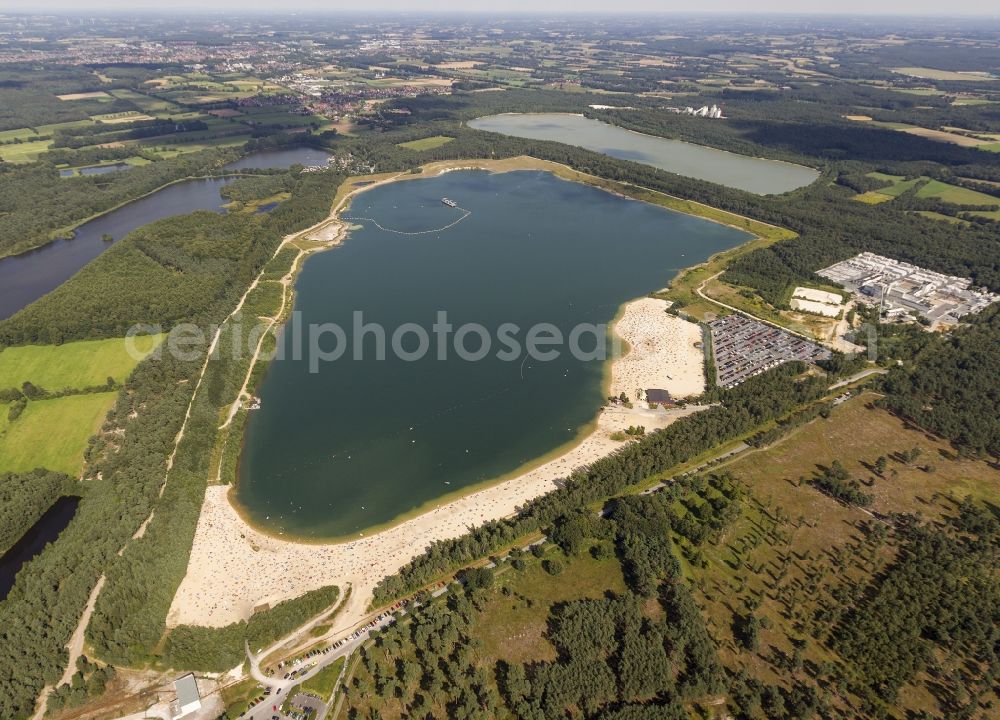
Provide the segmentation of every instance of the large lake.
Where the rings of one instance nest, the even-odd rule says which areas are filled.
[[[219,196],[219,189],[231,179],[219,178],[176,183],[79,226],[72,239],[55,241],[38,249],[19,255],[0,259],[0,319],[8,317],[57,287],[111,245],[104,239],[107,234],[115,241],[137,228],[157,220],[176,215],[188,214],[197,210],[221,210],[226,201]],[[282,168],[297,163],[308,165],[324,163],[329,154],[310,148],[300,147],[260,151],[223,167],[230,169],[259,168]]]
[[[480,323],[494,339],[490,354],[478,363],[460,359],[453,351],[438,361],[434,334],[429,357],[408,362],[389,353],[384,360],[373,359],[375,337],[365,339],[363,360],[354,360],[350,349],[340,360],[318,364],[319,373],[310,373],[308,353],[294,360],[295,332],[287,326],[281,340],[285,358],[272,361],[261,388],[262,408],[251,413],[246,430],[236,500],[249,520],[270,531],[304,537],[350,536],[422,507],[432,507],[442,496],[504,475],[573,440],[594,417],[602,399],[603,362],[573,358],[565,351],[554,361],[497,358],[497,330],[502,323],[516,323],[522,344],[529,326],[551,322],[566,335],[577,323],[609,323],[624,302],[665,286],[678,270],[749,239],[738,230],[561,180],[546,172],[525,171],[502,174],[465,171],[384,185],[358,195],[347,216],[365,219],[342,246],[309,258],[296,283],[296,307],[304,329],[312,323],[337,323],[351,337],[355,311],[391,332],[409,322],[430,330],[438,311],[447,311],[450,324]],[[419,235],[395,234],[443,227],[462,217],[463,210],[441,204],[447,196],[472,213],[450,229]],[[466,346],[475,351],[481,341],[471,334]],[[332,334],[322,347],[333,350]],[[403,347],[415,349],[413,336]]]
[[[511,113],[478,118],[468,122],[471,128],[524,138],[562,142],[618,158],[642,163],[678,174],[760,194],[780,194],[809,184],[819,177],[818,171],[804,166],[736,154],[700,145],[638,133],[580,115],[561,113]],[[704,122],[721,122],[706,118]]]

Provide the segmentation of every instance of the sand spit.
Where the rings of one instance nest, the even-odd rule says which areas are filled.
[[[256,605],[278,602],[328,584],[353,587],[352,599],[340,619],[346,626],[363,617],[374,587],[380,579],[395,572],[434,541],[462,536],[470,527],[514,514],[519,506],[555,488],[555,481],[621,447],[610,435],[631,425],[643,425],[649,430],[661,428],[699,408],[652,409],[638,403],[633,408],[610,407],[599,413],[595,429],[564,454],[510,479],[459,498],[382,531],[335,544],[301,544],[266,535],[246,524],[229,501],[230,486],[212,485],[207,490],[186,575],[172,603],[167,625],[189,624],[219,627],[248,617]],[[647,298],[628,303],[614,329],[628,343],[629,351],[612,363],[612,392],[634,394],[636,388],[660,387],[678,396],[700,392],[704,384],[702,352],[694,344],[702,339],[698,326],[665,313],[666,302]]]

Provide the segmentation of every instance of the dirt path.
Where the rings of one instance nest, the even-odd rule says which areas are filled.
[[[77,661],[82,654],[85,640],[85,631],[93,612],[98,597],[107,579],[103,574],[92,590],[80,620],[67,645],[69,660],[58,685],[69,684],[76,669]],[[45,713],[46,704],[49,696],[53,690],[52,686],[46,685],[40,694],[32,720],[41,720]]]
[[[229,409],[226,419],[218,429],[224,429],[230,425],[244,402],[250,397],[248,390],[256,364],[260,358],[264,340],[278,322],[282,320],[292,293],[291,288],[295,276],[309,254],[317,249],[301,249],[294,260],[288,272],[278,281],[283,285],[281,306],[276,314],[271,318],[267,331],[261,334],[241,388]],[[328,246],[338,245],[346,237],[347,227],[342,221],[340,213],[351,198],[365,191],[397,180],[403,173],[366,185],[358,187],[344,195],[338,202],[326,219],[294,236],[297,240],[300,236],[311,239],[307,234],[320,237]],[[334,233],[328,237],[322,236],[322,231],[335,227]],[[293,236],[288,236],[278,251],[292,240]],[[256,286],[261,276],[257,276],[250,290]],[[216,483],[221,479],[217,472]],[[242,306],[245,295],[237,309]]]

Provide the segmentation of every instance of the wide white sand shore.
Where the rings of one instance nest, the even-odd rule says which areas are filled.
[[[385,530],[347,542],[332,544],[301,544],[265,535],[245,523],[229,501],[230,486],[210,486],[207,490],[186,575],[172,603],[167,625],[222,626],[248,617],[255,606],[282,601],[318,587],[333,584],[353,588],[351,599],[337,619],[345,627],[362,618],[377,581],[395,572],[434,541],[458,537],[474,526],[514,514],[519,506],[556,488],[555,481],[621,447],[610,435],[631,425],[644,425],[650,432],[700,408],[651,410],[641,403],[632,408],[610,407],[599,413],[595,429],[574,447],[558,457],[506,481],[446,503]],[[614,329],[629,344],[629,352],[612,363],[611,393],[624,392],[634,399],[637,388],[665,388],[677,397],[699,393],[704,385],[702,351],[694,345],[702,338],[698,326],[665,313],[666,302],[644,298],[628,304]]]

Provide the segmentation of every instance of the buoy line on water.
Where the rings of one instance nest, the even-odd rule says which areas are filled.
[[[370,222],[382,231],[409,236],[428,234],[444,231],[456,225],[471,215],[471,211],[461,208],[456,208],[463,211],[464,214],[454,221],[442,227],[419,231],[403,231],[384,227],[372,218],[364,217],[342,216],[341,219],[350,221],[361,222]]]

